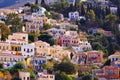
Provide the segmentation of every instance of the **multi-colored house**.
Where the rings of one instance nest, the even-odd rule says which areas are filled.
[[[119,80],[120,79],[119,76],[119,68],[115,66],[105,66],[101,69],[97,69],[92,71],[93,77],[98,77],[99,79],[100,80]]]

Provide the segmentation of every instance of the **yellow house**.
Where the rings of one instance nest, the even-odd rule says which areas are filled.
[[[21,41],[28,42],[28,34],[26,33],[20,32],[16,32],[18,33],[13,33],[13,34],[8,36],[8,40],[14,40]]]
[[[0,51],[11,50],[10,44],[7,42],[0,42]]]
[[[21,45],[17,44],[11,44],[11,50],[16,51],[17,56],[18,55],[22,55],[21,49]]]
[[[49,55],[53,58],[57,60],[61,60],[65,57],[70,57],[70,52],[68,50],[64,50],[61,46],[55,45],[53,46],[51,46],[50,49],[50,54]]]
[[[35,48],[35,53],[38,55],[44,55],[42,56],[48,55],[50,50],[49,51],[50,46],[51,45],[47,43],[42,41],[36,41],[38,42],[33,42],[32,44]]]
[[[40,25],[41,27],[40,23],[35,22],[37,23],[30,22],[26,22],[26,32],[30,34],[30,33],[35,34],[39,34],[40,32]],[[42,27],[43,27],[43,26],[42,25]]]

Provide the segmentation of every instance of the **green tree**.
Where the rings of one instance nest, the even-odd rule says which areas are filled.
[[[73,80],[72,77],[68,76],[66,73],[62,72],[57,72],[55,75],[55,80]]]
[[[120,50],[120,46],[116,43],[115,42],[111,42],[108,46],[107,48],[109,55],[113,54],[117,51]]]
[[[80,71],[78,71],[78,77],[82,77],[86,74]]]
[[[93,10],[90,10],[88,13],[88,15],[91,20],[91,21],[95,21],[95,18],[96,16]]]
[[[8,25],[12,25],[10,28],[11,32],[21,32],[22,30],[22,26],[23,26],[21,18],[19,18],[18,14],[12,13],[8,14],[7,17],[6,24]]]
[[[19,69],[20,70],[25,68],[25,65],[22,63],[17,63],[12,67],[15,69]]]
[[[44,30],[47,30],[53,27],[51,24],[45,24],[44,28],[46,29]]]
[[[16,63],[13,67],[9,69],[9,72],[13,75],[17,73],[19,72],[17,71],[24,69],[25,67],[26,66],[22,63]]]
[[[61,0],[60,2],[56,2],[54,5],[55,10],[60,11],[58,12],[63,12],[70,7],[70,3],[68,2],[66,1],[68,0]]]
[[[5,41],[8,37],[9,33],[10,35],[10,30],[4,23],[0,23],[0,29],[1,33],[2,37],[1,35],[1,40]]]
[[[111,60],[109,59],[107,59],[104,64],[104,66],[109,66],[111,64]]]
[[[39,5],[37,4],[32,4],[31,7],[31,11],[34,12],[38,11],[39,9]]]
[[[29,34],[28,37],[29,42],[34,42],[36,37],[36,35],[34,34]]]
[[[15,79],[11,79],[14,80],[22,80],[19,78],[13,78]]]
[[[51,46],[55,44],[56,44],[56,42],[52,37],[51,35],[47,34],[43,34],[39,36],[38,39],[45,42],[49,43]]]
[[[32,4],[28,2],[23,6],[27,6],[30,7],[31,5]]]
[[[0,63],[0,69],[4,68],[3,67],[3,63]]]
[[[52,11],[50,11],[51,15],[52,18],[58,20],[62,19],[61,18],[61,15],[59,13]]]
[[[116,15],[112,14],[108,14],[105,18],[108,23],[112,25],[118,20],[116,19],[118,19]]]
[[[81,4],[80,0],[76,0],[75,3],[75,10],[79,11],[80,13],[81,8]]]
[[[85,9],[83,3],[81,6],[81,15],[84,16],[85,14]]]
[[[73,64],[69,61],[64,61],[59,64],[55,64],[54,68],[56,69],[54,70],[65,72],[67,74],[72,74],[76,73],[75,65]]]
[[[91,75],[87,74],[81,78],[83,79],[81,80],[92,80],[92,79]]]

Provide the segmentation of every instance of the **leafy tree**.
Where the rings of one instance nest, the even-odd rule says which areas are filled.
[[[55,80],[73,80],[72,77],[68,76],[66,73],[62,72],[57,72],[55,75]]]
[[[91,20],[91,21],[95,21],[95,18],[96,16],[93,10],[90,10],[88,13],[88,15]]]
[[[79,11],[80,13],[81,8],[81,4],[80,0],[76,0],[75,3],[75,10]]]
[[[22,26],[23,26],[21,18],[19,18],[18,14],[12,13],[8,14],[7,17],[6,24],[8,25],[12,25],[10,28],[11,32],[21,32],[22,30]]]
[[[30,74],[30,78],[33,79],[35,78],[35,73],[31,72]]]
[[[37,4],[32,4],[31,7],[31,11],[34,12],[38,11],[39,9],[39,5]]]
[[[45,24],[45,28],[44,26],[45,30],[47,30],[53,27],[53,26],[49,24]]]
[[[109,27],[111,31],[115,34],[116,30],[116,24],[115,24],[118,19],[116,15],[112,14],[108,14],[110,15],[105,16],[105,18]]]
[[[51,35],[47,34],[43,34],[39,36],[38,39],[42,41],[44,41],[48,43],[52,46],[52,45],[56,44],[56,42],[52,37]]]
[[[109,66],[111,62],[111,60],[109,59],[107,59],[104,64],[104,66]]]
[[[113,14],[108,14],[105,18],[108,23],[110,24],[114,24],[117,20],[117,16]]]
[[[28,35],[28,39],[30,42],[34,42],[35,40],[36,35],[34,34],[30,34]]]
[[[48,5],[45,4],[45,0],[41,0],[41,5],[42,7],[46,7]]]
[[[0,63],[0,69],[4,68],[3,67],[3,63]]]
[[[100,80],[98,78],[94,78],[94,80]]]
[[[91,75],[88,74],[84,76],[83,75],[82,80],[92,80],[92,79]]]
[[[109,55],[114,54],[115,51],[120,50],[120,46],[117,44],[113,42],[109,44],[107,48]]]
[[[5,38],[8,38],[9,33],[10,35],[10,30],[4,23],[0,23],[0,27],[1,35],[2,35],[1,40],[3,40],[3,41],[7,39]]]
[[[74,64],[73,64],[69,61],[63,61],[65,62],[61,62],[60,64],[56,64],[54,67],[56,71],[57,69],[59,72],[59,70],[66,73],[67,74],[72,74],[76,73],[76,70]]]
[[[83,18],[81,19],[80,20],[80,24],[85,24],[86,20]]]
[[[24,64],[22,63],[17,63],[11,68],[9,69],[11,70],[9,70],[12,75],[18,73],[18,70],[21,70],[25,68]]]
[[[17,63],[12,67],[15,69],[19,69],[20,70],[25,68],[25,65],[22,63]]]
[[[83,77],[85,74],[83,72],[79,71],[78,72],[78,77]]]
[[[30,7],[32,5],[28,2],[23,6],[27,6]]]
[[[11,79],[14,80],[22,80],[19,78],[13,78],[15,79]]]
[[[50,11],[51,15],[52,18],[58,20],[62,19],[61,18],[61,15],[59,13],[52,11]]]
[[[68,2],[66,1],[68,0],[61,0],[60,2],[56,2],[54,5],[55,10],[61,12],[63,12],[70,7],[70,3]]]
[[[14,68],[10,68],[9,71],[13,76],[15,73],[18,73],[18,70]]]
[[[81,10],[81,15],[84,16],[85,14],[85,9],[83,4],[82,3]]]

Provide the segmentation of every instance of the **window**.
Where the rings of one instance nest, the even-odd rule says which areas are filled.
[[[113,75],[113,70],[110,70],[110,75]]]
[[[53,76],[50,76],[50,78],[53,78]]]
[[[106,75],[108,75],[108,70],[106,70]]]
[[[27,80],[29,80],[29,77],[27,77]]]
[[[31,52],[33,52],[33,49],[31,49]]]
[[[23,37],[24,40],[27,38]]]
[[[6,62],[6,58],[4,58],[5,63]]]
[[[25,52],[25,47],[24,50]]]
[[[24,79],[22,80],[25,80],[25,76]]]
[[[27,49],[28,54],[29,53],[29,49]]]
[[[10,63],[12,60],[12,58],[10,58]]]

